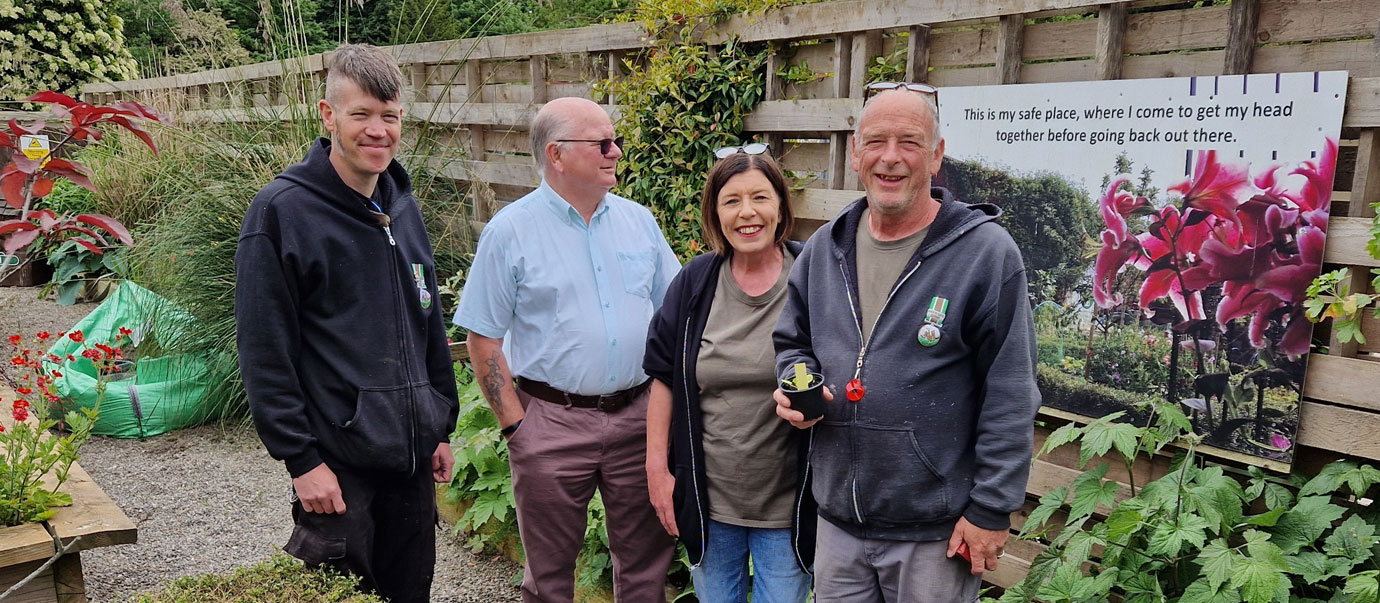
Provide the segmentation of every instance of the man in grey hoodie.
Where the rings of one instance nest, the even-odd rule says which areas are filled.
[[[976,600],[982,572],[996,569],[1009,533],[1009,515],[1022,507],[1033,448],[1033,420],[1041,399],[1035,381],[1036,346],[1022,258],[1012,238],[996,221],[1001,211],[993,205],[966,205],[930,182],[940,166],[944,151],[933,88],[920,84],[873,84],[852,139],[852,165],[868,193],[810,238],[790,275],[787,301],[774,334],[779,375],[801,362],[822,375],[832,396],[822,419],[807,422],[779,389],[775,394],[778,415],[800,429],[814,428],[810,467],[820,516],[815,567],[817,601],[964,602]]]

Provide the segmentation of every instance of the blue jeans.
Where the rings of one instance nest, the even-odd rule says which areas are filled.
[[[791,544],[791,530],[787,528],[777,529],[751,528],[731,525],[708,520],[708,545],[700,566],[691,572],[697,598],[703,603],[746,603],[749,586],[749,555],[752,560],[751,590],[753,603],[805,603],[810,592],[811,576],[802,571],[796,562],[796,554]]]

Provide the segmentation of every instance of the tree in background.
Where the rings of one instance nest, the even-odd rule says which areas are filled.
[[[73,93],[83,83],[130,79],[137,75],[137,65],[125,46],[122,19],[116,14],[113,3],[105,0],[0,0],[0,66],[0,101],[19,101],[39,89]]]
[[[1004,210],[1001,222],[1021,249],[1027,272],[1032,300],[1067,302],[1075,291],[1084,299],[1090,298],[1086,276],[1092,261],[1086,250],[1087,242],[1098,223],[1097,211],[1085,192],[1056,175],[1047,173],[1020,177],[973,162],[945,158],[937,183],[950,189],[959,200],[969,203],[992,203]]]
[[[195,6],[183,0],[118,0],[117,12],[123,17],[128,48],[139,65],[140,77],[154,77],[241,65],[251,62],[250,54],[241,44],[238,35],[216,7],[209,5]]]
[[[498,35],[565,28],[580,27],[612,20],[614,16],[627,11],[635,4],[637,0],[452,0],[456,20],[468,37],[482,31],[487,35]]]

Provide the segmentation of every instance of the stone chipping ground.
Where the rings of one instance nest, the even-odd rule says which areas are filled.
[[[183,576],[227,572],[266,560],[286,542],[292,527],[288,504],[290,481],[281,463],[269,458],[247,421],[198,427],[142,440],[125,440],[96,436],[83,448],[80,464],[138,527],[138,542],[82,552],[86,590],[90,601],[124,601]],[[498,602],[521,600],[513,579],[521,568],[503,559],[473,556],[443,523],[437,530],[437,565],[431,600],[439,602]],[[63,307],[37,297],[38,289],[0,288],[0,335],[66,331],[95,306],[91,304]]]

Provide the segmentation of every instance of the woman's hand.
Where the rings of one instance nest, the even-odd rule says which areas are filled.
[[[673,493],[676,480],[672,474],[663,467],[659,468],[648,468],[648,486],[651,502],[665,530],[673,537],[679,537],[675,516],[673,501]]]

